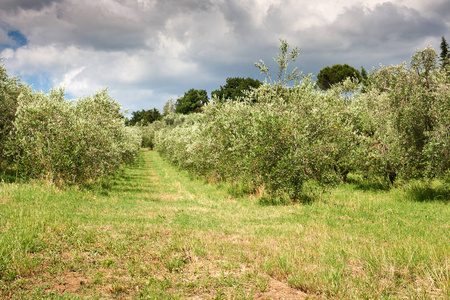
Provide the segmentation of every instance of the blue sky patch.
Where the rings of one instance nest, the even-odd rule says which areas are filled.
[[[48,93],[52,87],[52,83],[51,81],[50,74],[46,73],[47,72],[43,72],[38,74],[32,75],[21,75],[20,77],[22,82],[29,84],[32,88],[32,90],[39,92],[39,91],[43,91],[44,93]]]
[[[12,30],[14,31],[9,31],[7,35],[14,41],[14,45],[12,45],[12,48],[15,49],[19,48],[28,44],[28,40],[27,39],[21,32],[17,30]]]

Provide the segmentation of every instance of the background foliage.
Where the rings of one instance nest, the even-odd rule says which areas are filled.
[[[317,84],[321,89],[326,90],[330,88],[334,85],[342,82],[348,78],[357,79],[355,80],[361,81],[362,77],[359,71],[352,67],[347,64],[336,64],[331,67],[327,66],[320,71],[317,76]]]
[[[226,83],[224,86],[220,86],[220,89],[216,90],[211,93],[213,98],[220,100],[237,100],[241,99],[245,97],[245,92],[250,90],[253,88],[258,88],[262,83],[261,81],[250,78],[234,77],[230,77],[226,79]]]
[[[175,104],[175,113],[187,114],[193,112],[199,111],[202,106],[203,105],[209,102],[208,94],[207,94],[206,90],[191,89],[185,93],[183,97],[178,98]]]
[[[269,82],[254,88],[248,78],[227,78],[227,85],[218,90],[224,99],[234,96],[240,101],[222,101],[215,96],[210,103],[205,90],[191,89],[175,102],[168,101],[162,120],[158,110],[134,112],[130,121],[139,126],[125,127],[125,119],[119,104],[104,90],[73,102],[65,101],[63,90],[53,90],[50,94],[34,93],[16,78],[9,78],[4,69],[0,69],[0,109],[3,116],[0,123],[0,167],[13,169],[32,177],[43,178],[59,184],[89,182],[117,170],[121,164],[132,161],[137,155],[140,146],[155,148],[174,164],[215,181],[228,181],[239,190],[251,192],[261,191],[277,201],[306,201],[312,192],[311,186],[327,186],[347,180],[348,173],[359,174],[367,180],[387,185],[416,178],[449,178],[450,156],[450,110],[449,71],[439,62],[437,52],[430,47],[415,53],[410,63],[381,68],[364,75],[362,84],[357,76],[345,76],[325,90],[318,88],[321,82],[314,82],[311,76],[303,76],[295,69],[288,73],[288,64],[301,54],[296,46],[290,53],[287,41],[281,40],[280,53],[275,60],[279,66],[277,81],[272,81],[268,69],[262,61],[255,65],[268,76]],[[297,80],[292,87],[286,86],[290,80]],[[352,68],[352,74],[360,74]]]
[[[126,120],[126,124],[131,126],[138,125],[144,125],[144,126],[152,123],[160,119],[162,116],[158,109],[154,108],[153,109],[136,111],[132,112],[132,116],[131,118]]]

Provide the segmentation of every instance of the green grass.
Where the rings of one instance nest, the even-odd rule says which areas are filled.
[[[226,186],[208,184],[174,168],[160,158],[156,152],[143,150],[137,163],[98,185],[81,188],[73,187],[61,190],[41,182],[0,184],[0,298],[25,299],[47,298],[52,299],[109,299],[276,299],[280,298],[365,299],[450,299],[450,216],[448,189],[441,185],[415,183],[389,191],[364,188],[355,180],[330,191],[317,200],[302,205],[280,206],[265,206],[255,197],[240,197],[229,193]]]

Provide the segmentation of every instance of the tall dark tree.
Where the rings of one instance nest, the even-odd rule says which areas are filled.
[[[449,65],[450,58],[449,53],[449,46],[445,39],[444,35],[442,38],[440,47],[441,51],[440,55],[441,65],[442,68],[447,67],[445,66]]]
[[[361,76],[361,80],[362,86],[361,91],[364,92],[366,91],[366,88],[368,84],[369,75],[367,73],[366,69],[362,66],[361,65],[361,70],[360,74]]]
[[[341,65],[343,64],[336,64],[331,67],[327,66],[320,71],[317,77],[318,78],[317,83],[320,88],[324,90],[330,89],[332,85],[345,81],[348,77],[352,78],[357,79],[361,82],[361,76],[360,72],[356,69],[352,67],[347,64]]]
[[[147,110],[144,114],[143,121],[144,119],[145,124],[142,125],[153,123],[161,118],[161,114],[158,109],[154,108],[150,110]]]
[[[258,88],[262,83],[261,81],[250,78],[234,77],[227,77],[225,86],[220,86],[220,89],[212,92],[212,97],[216,96],[220,100],[235,100],[241,97],[245,96],[244,91],[249,90],[253,88]]]
[[[188,114],[194,112],[200,111],[200,108],[204,105],[209,102],[208,93],[204,90],[191,89],[185,93],[183,97],[178,98],[175,104],[175,113]]]
[[[144,110],[132,112],[132,116],[131,119],[127,120],[126,124],[129,125],[133,126],[137,124],[145,126],[158,120],[162,117],[158,109],[154,108],[150,110]]]
[[[362,65],[360,74],[363,81],[368,79],[368,76],[367,72],[363,66]]]

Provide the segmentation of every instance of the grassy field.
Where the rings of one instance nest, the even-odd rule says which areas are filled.
[[[143,150],[137,164],[124,170],[98,187],[58,189],[42,183],[0,183],[0,298],[25,299],[110,299],[402,299],[450,299],[450,211],[448,190],[430,189],[420,184],[412,185],[407,189],[378,190],[359,184],[357,180],[332,190],[309,204],[285,206],[263,206],[255,196],[239,197],[228,192],[226,186],[209,184],[192,178],[163,161],[156,152]]]

